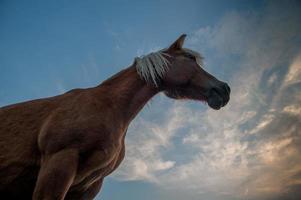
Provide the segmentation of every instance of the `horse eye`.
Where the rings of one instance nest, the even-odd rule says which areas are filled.
[[[191,59],[195,60],[195,57],[194,56],[190,54],[186,54],[187,57]]]

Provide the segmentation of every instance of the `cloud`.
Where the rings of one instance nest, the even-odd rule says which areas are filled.
[[[163,160],[159,151],[168,148],[172,145],[171,138],[176,134],[177,130],[184,126],[185,120],[182,114],[185,111],[179,107],[171,107],[165,114],[161,123],[157,121],[152,120],[148,121],[141,117],[136,120],[136,122],[131,125],[128,132],[128,136],[126,140],[127,150],[127,159],[123,164],[120,170],[118,170],[115,176],[123,180],[146,180],[154,182],[157,182],[158,180],[156,175],[171,168],[175,165],[175,161],[167,160]],[[162,97],[158,97],[158,103],[162,102]],[[163,105],[158,106],[162,107]]]
[[[296,57],[289,68],[288,72],[285,78],[284,85],[288,85],[295,84],[301,81],[300,79],[301,73],[301,54],[297,57]]]
[[[201,27],[192,33],[187,42],[188,46],[203,53],[206,58],[206,69],[219,77],[228,81],[232,89],[231,99],[228,105],[220,111],[214,111],[196,103],[172,102],[161,96],[154,101],[150,108],[145,109],[134,122],[129,129],[126,141],[127,151],[126,159],[119,170],[114,173],[115,178],[121,180],[138,180],[149,181],[177,194],[183,193],[194,199],[204,198],[211,199],[297,199],[301,188],[301,84],[301,54],[300,50],[301,22],[300,4],[294,1],[288,2],[271,1],[267,3],[265,7],[255,12],[232,12],[227,14],[214,26]]]

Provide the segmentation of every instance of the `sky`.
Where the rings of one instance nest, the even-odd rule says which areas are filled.
[[[177,101],[169,99],[162,94],[157,95],[141,112],[129,127],[126,139],[126,158],[118,169],[105,180],[101,193],[95,198],[99,200],[154,200],[202,200],[298,200],[301,195],[301,25],[301,3],[297,1],[233,1],[162,0],[144,1],[117,0],[107,1],[65,1],[16,1],[0,0],[0,106],[60,94],[74,88],[85,88],[97,85],[104,80],[130,65],[135,57],[169,46],[182,32],[188,35],[184,46],[200,52],[205,58],[205,70],[231,85],[231,100],[226,107],[218,111],[212,110],[204,103],[188,101]]]

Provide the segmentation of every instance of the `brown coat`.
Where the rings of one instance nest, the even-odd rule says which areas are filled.
[[[167,50],[169,55],[170,67],[168,71],[162,79],[160,87],[155,87],[140,78],[137,73],[135,64],[115,75],[98,86],[93,88],[72,90],[62,95],[15,104],[0,108],[0,199],[8,199],[61,200],[65,199],[78,200],[86,200],[93,199],[100,189],[104,178],[116,169],[124,158],[125,151],[124,140],[127,129],[130,123],[151,97],[163,90],[170,98],[203,100],[207,101],[210,107],[218,109],[226,105],[229,100],[230,88],[226,83],[220,81],[205,71],[196,63],[195,59],[182,50],[185,35],[183,35]]]
[[[157,91],[144,83],[137,74],[135,68],[131,66],[95,88],[72,90],[62,95],[48,98],[35,100],[3,107],[0,110],[0,196],[9,199],[30,199],[37,181],[34,199],[42,199],[43,194],[50,194],[55,199],[61,199],[67,192],[67,188],[62,188],[60,182],[64,181],[64,177],[69,177],[67,185],[70,189],[65,199],[92,199],[99,190],[101,186],[103,178],[115,170],[124,158],[124,139],[128,125],[143,106]]]

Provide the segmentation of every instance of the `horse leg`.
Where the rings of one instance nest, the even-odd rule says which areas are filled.
[[[36,185],[33,195],[33,200],[63,200],[67,192],[75,177],[78,163],[78,154],[77,150],[73,149],[66,149],[49,155],[44,155],[44,158],[42,160],[41,166]]]
[[[100,179],[96,181],[87,189],[83,191],[73,191],[69,193],[67,193],[65,200],[93,200],[96,195],[98,194],[101,189],[103,182],[103,178]]]

